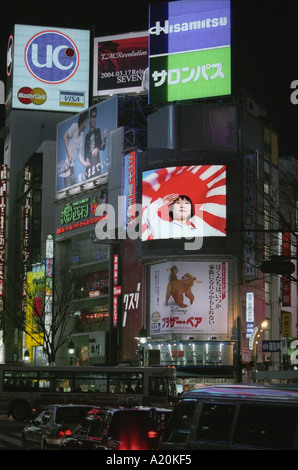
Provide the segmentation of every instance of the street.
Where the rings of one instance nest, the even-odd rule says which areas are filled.
[[[0,451],[5,450],[22,450],[21,438],[21,434],[24,427],[26,423],[14,421],[11,417],[9,418],[5,415],[0,415]]]

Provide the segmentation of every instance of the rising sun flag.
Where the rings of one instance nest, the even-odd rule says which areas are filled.
[[[143,172],[142,191],[142,198],[143,214],[150,205],[159,201],[168,195],[174,193],[186,196],[191,199],[194,210],[194,214],[188,223],[196,225],[199,222],[202,229],[202,236],[226,236],[226,165],[197,165],[195,166],[182,166],[170,167]],[[142,237],[143,241],[159,238],[153,232],[148,222],[143,218],[142,233]],[[161,220],[169,220],[169,207],[164,205],[158,210],[158,215]]]

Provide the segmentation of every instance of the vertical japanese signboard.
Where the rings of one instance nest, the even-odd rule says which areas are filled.
[[[177,261],[158,264],[151,266],[150,313],[150,334],[154,335],[175,333],[180,334],[226,334],[228,327],[228,264],[224,262],[184,262]]]
[[[24,300],[24,309],[26,325],[26,332],[28,332],[25,336],[25,347],[29,349],[33,347],[42,345],[44,336],[42,332],[39,331],[40,319],[42,317],[44,310],[44,296],[45,276],[44,265],[40,265],[35,271],[27,273],[26,292],[26,297]]]
[[[134,151],[124,156],[123,167],[123,177],[122,192],[126,202],[124,209],[123,219],[125,227],[126,227],[134,223],[136,215],[136,196],[137,192],[136,183],[137,165],[136,158],[136,152]]]
[[[31,183],[31,167],[26,166],[24,170],[24,189],[23,193],[25,194],[23,201],[22,214],[23,212],[23,236],[22,259],[23,274],[22,281],[22,310],[24,314],[26,310],[27,283],[27,275],[28,269],[27,264],[30,258],[30,223],[31,201],[31,193],[30,191],[27,193]]]
[[[46,260],[45,273],[46,283],[45,290],[46,288],[45,297],[45,327],[48,332],[50,338],[51,336],[51,332],[53,304],[53,280],[54,258],[54,240],[52,234],[47,234],[46,241]]]
[[[0,170],[0,202],[1,200],[0,207],[0,312],[4,311],[3,310],[3,303],[5,286],[4,285],[5,256],[5,238],[6,216],[6,206],[7,184],[7,165],[1,165]]]
[[[291,306],[291,281],[290,276],[282,276],[282,306],[287,307]],[[286,261],[289,261],[291,256],[291,235],[290,231],[284,231],[282,234],[282,256],[284,256]]]
[[[181,100],[203,98],[231,94],[231,25],[230,0],[209,1],[179,1],[150,5],[149,21],[150,81],[150,104]]]
[[[252,292],[247,292],[246,295],[246,337],[249,338],[253,332],[254,326],[254,293]]]
[[[284,337],[290,337],[291,335],[291,313],[289,312],[281,312],[281,336]]]
[[[118,321],[118,297],[121,293],[121,286],[118,286],[119,265],[119,257],[117,254],[113,256],[113,328],[117,327]]]
[[[244,279],[255,278],[255,236],[254,232],[255,224],[255,162],[255,155],[251,155],[244,155],[243,162],[243,169],[244,173],[243,178],[244,182],[244,186],[243,190],[244,194],[244,254],[243,252],[244,260]]]

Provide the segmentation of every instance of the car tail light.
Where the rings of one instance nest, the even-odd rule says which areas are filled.
[[[72,431],[68,429],[64,429],[66,430],[59,430],[57,434],[57,437],[62,438],[68,437],[72,436]]]
[[[154,439],[158,438],[158,432],[156,431],[148,431],[147,436],[149,437],[147,438]]]

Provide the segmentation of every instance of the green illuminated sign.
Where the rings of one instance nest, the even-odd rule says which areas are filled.
[[[231,54],[230,47],[223,47],[219,48],[153,57],[150,61],[150,94],[152,103],[159,103],[183,100],[203,98],[215,96],[227,95],[231,93]]]
[[[64,209],[61,213],[61,224],[68,223],[85,218],[89,217],[89,198],[85,198],[85,199],[78,201],[74,203],[69,203],[66,205]]]
[[[104,210],[105,205],[107,201],[107,192],[105,189],[101,191],[100,195],[93,197],[94,198],[87,197],[74,202],[69,202],[64,208],[61,213],[61,224],[67,224],[89,218],[95,215],[98,206],[102,207],[101,208],[101,213],[97,214],[99,217]]]

